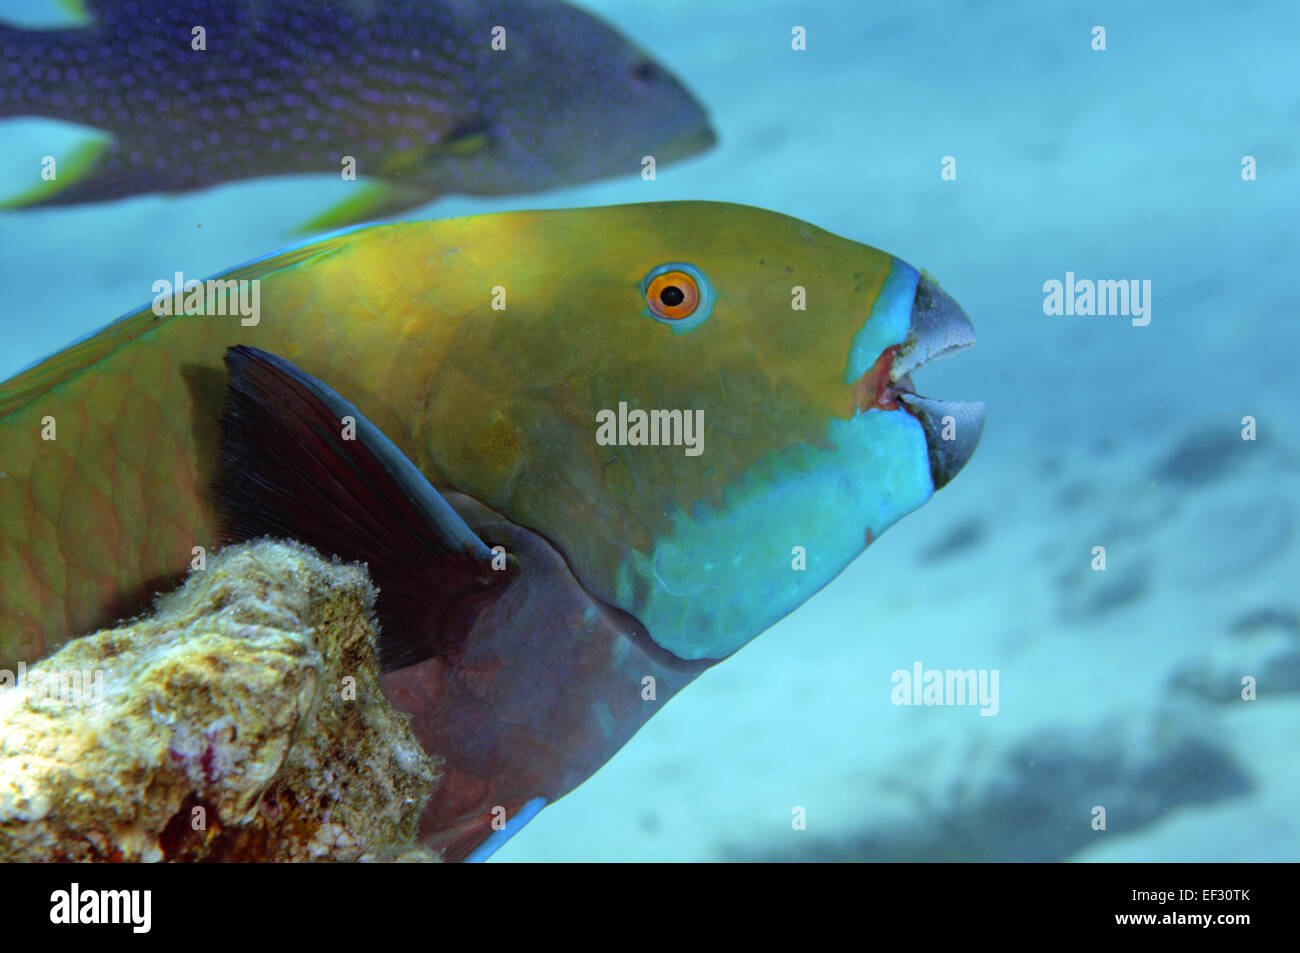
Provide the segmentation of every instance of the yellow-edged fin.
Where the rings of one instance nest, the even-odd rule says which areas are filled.
[[[385,156],[371,172],[378,177],[389,180],[416,172],[442,157],[463,157],[473,155],[488,147],[490,140],[484,132],[468,130],[451,137],[435,145],[408,149]]]
[[[293,230],[300,235],[328,231],[391,217],[429,202],[438,197],[437,193],[426,188],[398,184],[385,180],[353,183],[349,197]]]
[[[171,320],[186,320],[184,316],[158,316],[153,313],[151,304],[120,319],[0,384],[0,420],[46,392],[94,366],[109,355],[156,330]],[[236,280],[266,277],[275,272],[307,263],[339,251],[349,240],[350,232],[291,248],[266,258],[252,261],[219,277]]]
[[[62,158],[55,156],[55,178],[41,181],[37,186],[16,196],[0,201],[0,210],[18,209],[41,203],[67,188],[92,176],[99,158],[112,144],[113,138],[110,134],[97,131],[89,131],[86,139],[71,147],[66,157]]]
[[[441,157],[463,157],[475,154],[489,146],[489,137],[481,131],[469,131],[431,147],[408,149],[387,157],[373,171],[377,179],[355,183],[353,193],[346,199],[295,229],[296,234],[323,232],[392,217],[433,201],[440,193],[426,185],[417,184],[415,177],[402,182],[402,177],[411,176]]]
[[[442,144],[437,148],[436,153],[442,155],[465,156],[474,154],[486,148],[490,140],[486,134],[480,132],[454,139]]]

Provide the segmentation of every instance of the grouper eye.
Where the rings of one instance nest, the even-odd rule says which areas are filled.
[[[660,322],[672,326],[675,333],[685,333],[695,329],[709,317],[713,303],[713,292],[707,278],[694,266],[682,263],[669,263],[657,267],[650,271],[641,282],[641,288],[651,317]]]

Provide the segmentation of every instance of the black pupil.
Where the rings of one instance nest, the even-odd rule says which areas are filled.
[[[669,285],[662,290],[659,297],[664,306],[675,307],[681,304],[685,299],[685,294],[680,288],[674,285]]]

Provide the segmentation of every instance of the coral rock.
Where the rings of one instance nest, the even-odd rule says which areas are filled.
[[[23,673],[0,672],[0,729],[0,861],[33,860],[115,861],[210,860],[437,860],[415,842],[418,819],[439,778],[439,761],[422,750],[404,715],[391,706],[380,689],[372,586],[363,567],[328,561],[304,546],[266,540],[228,548],[211,559],[207,569],[194,571],[181,589],[160,599],[153,616],[76,640]]]

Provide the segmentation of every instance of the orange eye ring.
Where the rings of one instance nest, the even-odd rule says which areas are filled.
[[[699,306],[701,298],[700,290],[695,278],[684,271],[672,270],[655,276],[646,287],[645,295],[648,306],[653,314],[666,321],[680,321],[691,317]]]

